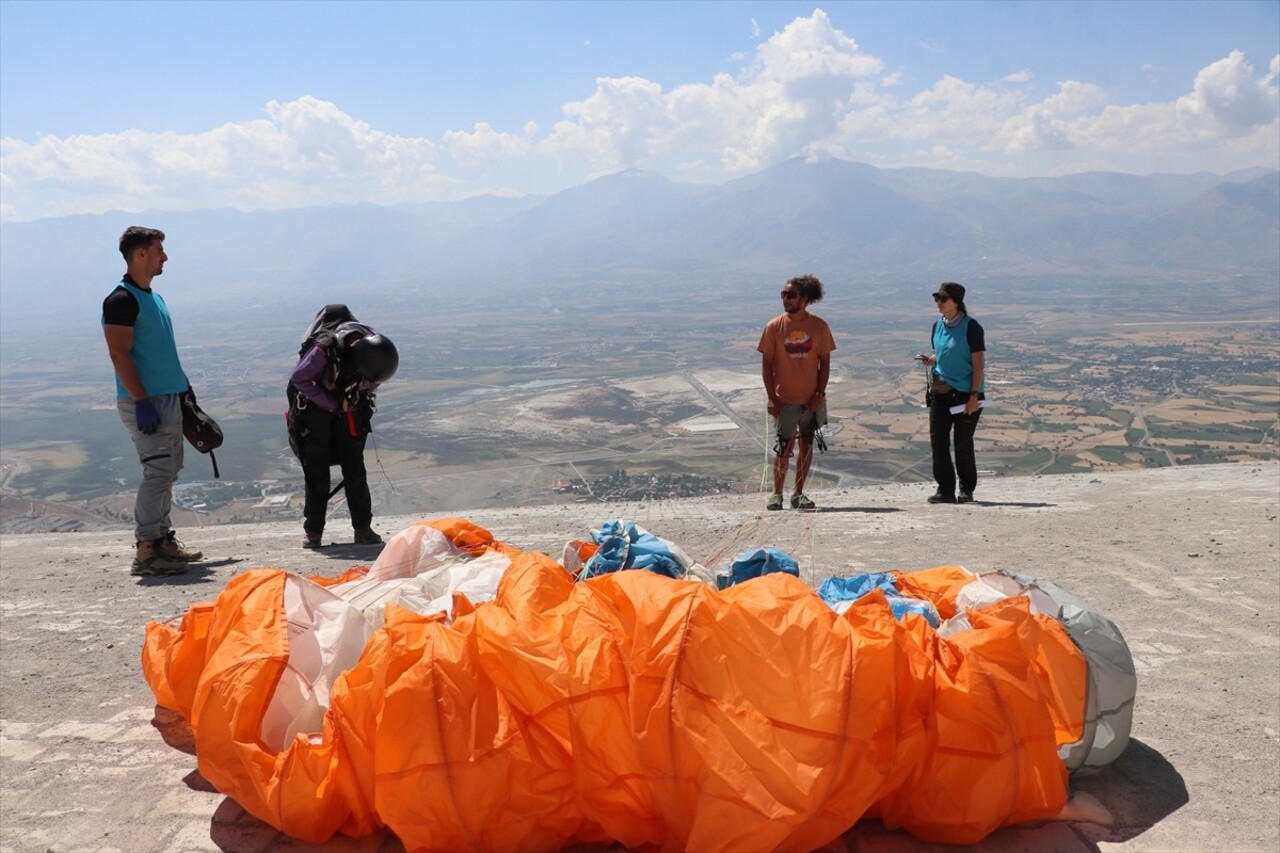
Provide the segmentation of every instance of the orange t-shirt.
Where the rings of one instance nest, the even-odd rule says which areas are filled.
[[[825,360],[836,347],[828,325],[824,320],[810,313],[798,322],[785,313],[768,322],[763,332],[757,350],[769,358],[772,363],[778,401],[785,404],[805,404],[817,390],[820,361]]]

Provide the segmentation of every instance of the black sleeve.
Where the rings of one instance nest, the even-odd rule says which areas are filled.
[[[102,313],[104,324],[134,327],[140,310],[136,298],[122,286],[115,289],[104,299]]]
[[[985,352],[985,337],[984,330],[980,324],[975,320],[970,319],[967,329],[967,342],[971,352]]]

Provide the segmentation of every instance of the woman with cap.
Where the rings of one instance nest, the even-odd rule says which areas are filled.
[[[956,282],[943,282],[933,296],[940,316],[933,326],[931,339],[933,354],[920,356],[920,360],[929,368],[929,402],[933,476],[937,484],[937,491],[927,499],[929,503],[966,503],[972,501],[977,482],[974,437],[983,401],[985,340],[983,327],[968,315],[964,302],[965,288]],[[951,454],[953,435],[955,457],[953,466]]]

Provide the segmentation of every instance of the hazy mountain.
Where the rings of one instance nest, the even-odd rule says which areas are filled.
[[[443,249],[436,259],[443,269],[466,271],[473,275],[488,273],[503,280],[514,277],[517,281],[579,279],[643,269],[669,269],[661,257],[661,244],[680,210],[699,197],[714,191],[713,187],[673,183],[665,178],[632,169],[555,194],[540,204],[490,226],[476,229]]]
[[[690,185],[629,169],[547,197],[476,199],[383,207],[364,205],[249,212],[214,210],[73,216],[0,226],[0,295],[6,327],[25,315],[60,313],[69,302],[95,303],[122,271],[114,241],[127,224],[149,224],[167,231],[170,268],[192,298],[235,300],[249,293],[327,301],[369,287],[389,296],[463,285],[470,296],[559,286],[565,282],[668,284],[775,278],[806,270],[834,278],[940,275],[962,279],[979,275],[1206,275],[1280,272],[1280,172],[1252,169],[1226,175],[1134,175],[1091,173],[1052,178],[1013,179],[928,169],[885,170],[853,162],[792,160],[721,185]]]
[[[1147,257],[1153,263],[1175,263],[1197,266],[1205,256],[1221,258],[1224,270],[1254,270],[1269,256],[1274,261],[1280,258],[1280,202],[1280,173],[1274,172],[1244,183],[1221,183],[1203,192],[1171,211],[1134,226],[1133,243],[1160,254]]]

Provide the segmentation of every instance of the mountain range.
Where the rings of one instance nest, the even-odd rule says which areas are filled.
[[[55,313],[69,300],[94,300],[105,293],[123,267],[114,243],[126,225],[145,224],[166,231],[171,272],[203,295],[233,298],[249,290],[303,296],[357,283],[410,292],[464,285],[471,295],[503,295],[562,282],[701,282],[782,279],[803,271],[833,278],[1052,276],[1228,277],[1238,275],[1280,276],[1280,171],[1248,169],[1227,174],[1137,175],[1094,172],[1057,177],[1016,179],[931,169],[886,169],[835,159],[813,162],[795,159],[720,185],[686,184],[635,170],[623,171],[549,196],[495,197],[394,206],[340,205],[276,211],[196,210],[68,216],[0,225],[0,297],[4,326],[28,316]]]

